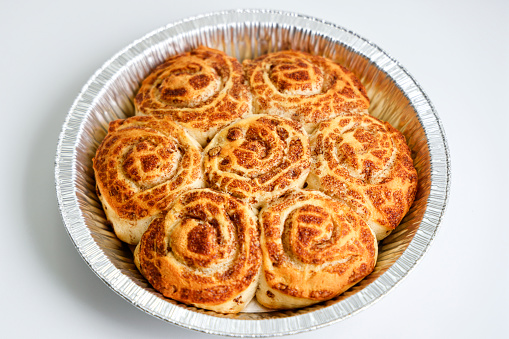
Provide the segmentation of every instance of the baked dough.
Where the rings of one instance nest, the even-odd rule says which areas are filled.
[[[241,64],[235,59],[218,50],[201,46],[189,52],[170,57],[162,64],[155,68],[150,75],[144,79],[134,101],[137,115],[167,115],[184,127],[203,147],[215,135],[218,130],[233,121],[252,112],[252,102],[251,95],[245,80]]]
[[[369,225],[374,231],[379,241],[385,238],[398,225],[413,203],[417,188],[417,174],[404,136],[387,122],[383,122],[369,115],[358,116],[340,117],[321,123],[311,137],[312,157],[312,169],[307,180],[308,188],[320,190],[331,196],[335,197],[344,201],[366,219]]]
[[[256,207],[265,201],[276,198],[282,194],[288,189],[302,187],[309,172],[310,164],[310,154],[307,134],[298,122],[276,116],[262,115],[255,115],[236,122],[220,131],[209,144],[204,151],[204,173],[207,186],[233,195],[239,198],[244,199]]]
[[[390,125],[368,115],[369,100],[363,86],[353,73],[331,60],[299,51],[284,51],[269,54],[241,63],[220,51],[201,46],[191,51],[171,57],[154,69],[142,83],[134,102],[137,116],[110,123],[109,131],[93,159],[98,195],[119,239],[136,247],[134,253],[135,264],[151,285],[166,297],[194,306],[222,313],[241,312],[255,295],[261,305],[274,309],[288,309],[308,306],[340,295],[373,271],[378,255],[377,241],[382,240],[398,225],[413,203],[417,188],[417,176],[404,136]]]
[[[377,255],[377,243],[375,235],[362,218],[344,203],[333,199],[320,192],[304,190],[294,190],[261,209],[259,216],[261,235],[261,245],[263,262],[260,283],[256,296],[259,303],[269,308],[284,309],[302,307],[333,298],[342,293],[371,273],[375,266]]]
[[[165,296],[188,304],[222,313],[236,313],[241,311],[254,296],[259,278],[261,259],[258,230],[254,213],[248,205],[228,194],[205,189],[195,189],[182,194],[164,217],[155,219],[144,234],[135,252],[136,261],[142,273],[154,288]]]
[[[178,125],[165,117],[140,116],[111,122],[108,133],[97,150],[93,163],[96,181],[97,193],[102,203],[107,218],[112,224],[115,232],[119,239],[129,244],[136,245],[151,221],[175,199],[177,195],[186,190],[203,186],[203,178],[201,168],[201,146]]]
[[[355,75],[344,67],[330,60],[320,56],[314,56],[307,53],[296,51],[282,51],[261,56],[253,60],[245,60],[243,63],[253,95],[253,100],[256,113],[264,113],[277,115],[296,120],[302,123],[309,134],[319,122],[345,114],[362,114],[367,113],[369,102],[365,89]]]

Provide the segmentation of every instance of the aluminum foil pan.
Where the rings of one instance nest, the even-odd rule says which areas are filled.
[[[132,43],[104,64],[86,84],[71,108],[64,123],[57,149],[55,170],[56,188],[61,214],[66,228],[77,249],[93,271],[112,289],[135,306],[154,316],[182,327],[220,335],[255,337],[291,334],[318,328],[346,318],[372,304],[386,294],[407,275],[427,250],[436,233],[447,203],[450,181],[449,152],[441,123],[429,99],[409,73],[396,61],[374,44],[352,32],[330,23],[297,14],[263,10],[237,10],[199,16],[172,24],[157,30]],[[240,60],[279,50],[296,49],[328,57],[345,65],[357,75],[366,87],[371,101],[371,114],[392,124],[406,136],[419,176],[418,194],[413,206],[399,227],[380,244],[378,263],[373,273],[338,298],[302,309],[262,313],[253,303],[245,312],[235,315],[224,315],[187,306],[165,298],[151,287],[135,268],[130,249],[118,240],[106,220],[96,193],[91,159],[107,131],[108,123],[114,119],[125,118],[134,114],[133,99],[141,81],[151,70],[168,56],[187,51],[201,44],[222,50]]]

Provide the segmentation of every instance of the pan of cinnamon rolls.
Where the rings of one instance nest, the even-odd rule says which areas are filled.
[[[258,336],[293,333],[329,324],[369,305],[388,292],[411,269],[427,249],[437,229],[447,201],[449,182],[448,148],[435,110],[416,82],[400,65],[371,43],[340,27],[289,13],[256,10],[217,13],[170,25],[138,40],[104,65],[86,86],[69,112],[58,146],[55,171],[59,203],[64,223],[79,252],[103,281],[137,307],[164,320],[192,329],[216,334]],[[288,319],[298,315],[302,321],[289,326]]]

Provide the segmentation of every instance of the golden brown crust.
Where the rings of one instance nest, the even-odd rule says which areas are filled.
[[[261,262],[258,232],[254,215],[248,205],[227,194],[205,189],[195,189],[182,194],[164,217],[155,219],[144,234],[136,251],[138,262],[144,275],[154,288],[167,297],[203,308],[225,313],[236,313],[243,309],[253,296],[258,281]]]
[[[383,239],[398,225],[413,203],[417,187],[417,175],[404,136],[387,122],[383,122],[369,115],[358,116],[340,117],[321,123],[311,137],[312,156],[313,160],[312,169],[307,181],[310,188],[321,190],[330,195],[344,201],[366,219],[377,235],[378,240]]]
[[[279,115],[296,120],[302,123],[309,133],[319,122],[344,114],[358,114],[367,113],[369,102],[365,89],[355,75],[344,67],[328,59],[297,51],[282,51],[265,55],[253,60],[245,60],[243,63],[253,95],[253,101],[256,113],[263,113]]]
[[[377,254],[377,245],[376,238],[372,231],[359,215],[342,202],[333,199],[320,192],[304,190],[293,190],[262,209],[259,215],[259,220],[261,231],[261,244],[263,261],[262,268],[263,272],[260,287],[257,293],[257,299],[262,305],[272,308],[285,308],[300,307],[330,299],[340,294],[372,272],[375,266]]]
[[[143,81],[134,101],[137,115],[167,115],[187,129],[189,133],[199,141],[203,147],[219,129],[233,121],[251,112],[252,108],[251,95],[245,81],[241,64],[235,59],[218,50],[200,46],[192,51],[168,58],[164,63],[160,65]]]
[[[283,51],[244,61],[244,70],[238,61],[219,51],[202,46],[192,51],[168,58],[144,80],[134,101],[137,117],[111,122],[108,133],[93,159],[98,195],[119,239],[130,244],[136,244],[135,264],[155,289],[167,297],[202,308],[225,313],[241,312],[256,292],[258,301],[266,307],[283,309],[302,307],[333,298],[357,283],[373,270],[377,256],[377,241],[383,239],[397,226],[412,204],[416,193],[417,175],[404,137],[393,127],[368,115],[369,100],[360,81],[344,67],[327,59],[296,51]],[[261,207],[259,222],[261,239],[252,209]],[[301,190],[307,178],[308,190]],[[311,141],[306,132],[313,131]],[[206,186],[212,189],[193,189]],[[202,154],[201,145],[207,145]]]
[[[276,116],[262,115],[256,115],[240,120],[225,128],[217,134],[204,151],[204,170],[207,186],[229,193],[239,198],[244,199],[256,206],[267,200],[277,197],[290,188],[302,187],[309,172],[310,162],[310,154],[307,134],[297,122]]]
[[[177,195],[187,189],[203,186],[201,167],[201,147],[178,125],[164,117],[139,116],[111,122],[108,133],[99,147],[93,160],[97,189],[107,216],[121,240],[130,244],[136,244],[152,219],[163,210],[167,208]]]

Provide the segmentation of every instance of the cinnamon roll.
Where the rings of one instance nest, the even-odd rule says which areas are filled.
[[[398,225],[413,203],[417,187],[417,174],[404,136],[387,122],[383,122],[369,115],[340,117],[321,123],[311,137],[311,142],[313,162],[311,171],[307,180],[308,188],[317,189],[344,201],[366,219],[369,225],[374,231],[378,240],[382,240]]]
[[[303,124],[307,132],[311,132],[319,122],[345,114],[361,114],[366,113],[369,106],[369,100],[363,86],[353,73],[344,67],[330,60],[320,56],[314,56],[307,53],[296,51],[282,51],[265,55],[252,60],[246,60],[242,63],[246,71],[253,96],[254,107],[256,112],[278,115],[296,120]]]
[[[189,52],[168,58],[164,63],[160,65],[143,81],[134,101],[137,115],[167,115],[187,129],[191,135],[197,139],[203,147],[220,128],[252,111],[251,95],[246,84],[241,64],[235,59],[218,50],[201,46]]]
[[[256,296],[259,303],[269,308],[284,309],[302,307],[330,299],[342,293],[371,273],[375,266],[378,251],[376,237],[364,220],[344,203],[333,199],[318,191],[293,190],[263,208],[258,216],[261,231],[262,273]]]
[[[151,221],[175,199],[178,194],[189,189],[203,186],[203,176],[201,170],[201,146],[179,126],[170,120],[163,117],[140,116],[111,122],[108,133],[99,147],[93,160],[97,191],[106,215],[119,239],[130,244],[137,244]]]
[[[309,172],[310,164],[310,152],[307,134],[297,122],[276,116],[262,115],[254,115],[227,126],[216,135],[204,151],[204,173],[207,186],[228,193],[245,200],[257,207],[263,202],[277,197],[289,189],[302,187]]]
[[[135,260],[141,272],[153,287],[167,297],[188,304],[222,313],[236,313],[241,311],[253,297],[258,283],[261,263],[261,257],[258,232],[254,213],[247,204],[227,194],[207,189],[195,189],[182,194],[164,216],[154,220],[144,234],[135,252]]]

